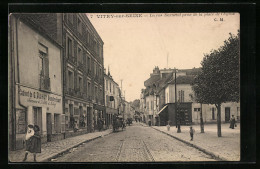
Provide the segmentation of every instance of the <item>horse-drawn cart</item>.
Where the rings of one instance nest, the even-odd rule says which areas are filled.
[[[119,115],[120,116],[115,116],[113,120],[113,130],[114,132],[119,131],[119,128],[123,128],[121,129],[124,130],[126,126],[124,121],[123,117]]]

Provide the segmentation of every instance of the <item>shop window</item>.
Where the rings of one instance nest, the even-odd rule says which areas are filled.
[[[58,114],[54,113],[54,129],[55,133],[60,133],[61,132],[60,123],[61,125],[60,121],[61,123],[60,118],[60,114]]]
[[[25,134],[26,132],[27,125],[26,124],[26,111],[24,110],[16,110],[16,133],[19,134]]]
[[[38,125],[40,128],[40,133],[42,133],[42,108],[40,107],[33,107],[33,119],[34,125]]]

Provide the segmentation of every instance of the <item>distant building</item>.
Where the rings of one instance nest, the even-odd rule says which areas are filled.
[[[145,81],[144,84],[146,88],[141,91],[140,100],[140,110],[144,111],[143,119],[147,124],[149,118],[153,125],[166,125],[169,120],[171,125],[176,125],[177,114],[175,112],[175,104],[176,106],[175,97],[175,69],[160,69],[156,66],[153,71],[154,72],[150,74],[150,78]],[[176,72],[177,106],[176,109],[180,114],[181,124],[184,125],[195,124],[200,122],[200,112],[202,109],[203,118],[205,123],[212,123],[216,122],[217,109],[214,105],[202,104],[194,102],[194,93],[191,86],[194,78],[200,70],[200,68],[194,68],[192,69],[181,69]],[[240,103],[223,103],[221,106],[221,110],[222,114],[221,116],[222,122],[229,122],[231,115],[235,115],[239,121],[240,117]]]
[[[118,115],[120,112],[121,100],[122,102],[121,96],[121,92],[118,84],[115,82],[110,73],[108,69],[108,73],[104,72],[105,90],[105,98],[106,116],[106,124],[111,127],[113,118],[113,115]]]

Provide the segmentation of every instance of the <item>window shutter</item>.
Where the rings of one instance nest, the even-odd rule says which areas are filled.
[[[44,59],[44,72],[46,77],[49,77],[49,61],[48,57],[45,56]]]

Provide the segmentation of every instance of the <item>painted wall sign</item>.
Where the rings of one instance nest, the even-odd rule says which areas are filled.
[[[21,86],[19,91],[17,86],[18,96],[20,95],[21,102],[26,106],[46,107],[51,111],[49,112],[61,113],[62,111],[62,97],[54,94],[42,92],[42,91],[37,90]]]

